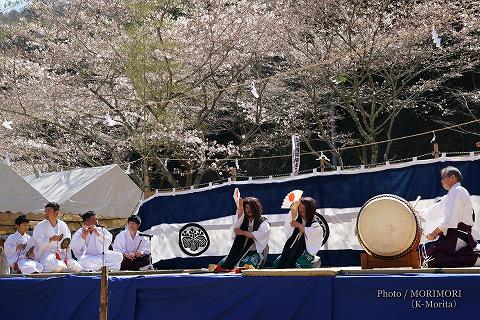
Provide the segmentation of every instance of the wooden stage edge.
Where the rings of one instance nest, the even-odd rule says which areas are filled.
[[[429,268],[423,269],[401,268],[392,268],[362,269],[359,267],[332,267],[328,268],[298,269],[263,269],[257,270],[251,269],[242,271],[242,275],[247,276],[267,277],[270,276],[314,276],[333,277],[341,275],[392,275],[415,274],[480,274],[480,267],[460,268]],[[159,270],[137,271],[125,271],[109,272],[109,276],[121,277],[142,276],[181,275],[187,275],[204,274],[217,275],[211,272],[206,269],[178,269],[176,270]],[[45,273],[26,275],[17,274],[9,275],[0,275],[0,278],[43,278],[62,277],[66,275],[87,276],[101,276],[101,272],[83,272],[81,273]],[[218,275],[232,275],[228,273],[220,273]]]
[[[247,276],[327,276],[350,275],[392,275],[415,274],[480,274],[480,267],[460,268],[427,268],[423,269],[403,268],[388,268],[366,269],[362,269],[359,267],[335,267],[333,268],[299,269],[273,269],[251,270],[244,270],[242,273]]]

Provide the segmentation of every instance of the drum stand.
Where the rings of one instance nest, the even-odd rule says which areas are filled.
[[[393,259],[381,259],[364,252],[360,253],[361,263],[361,269],[386,268],[409,267],[416,269],[420,268],[420,258],[418,250],[415,249],[409,252],[405,255],[401,257]]]

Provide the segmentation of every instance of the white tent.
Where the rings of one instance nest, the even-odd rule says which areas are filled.
[[[142,191],[138,187],[118,165],[109,165],[100,167],[77,169],[68,171],[47,173],[42,174],[37,178],[34,174],[23,178],[44,197],[50,201],[56,202],[61,206],[61,211],[81,214],[89,210],[93,210],[98,216],[105,217],[128,217],[134,212],[142,195]]]
[[[39,212],[43,212],[45,204],[48,202],[45,197],[30,185],[0,158],[0,212],[5,212],[9,211],[13,213],[22,212],[20,213]]]

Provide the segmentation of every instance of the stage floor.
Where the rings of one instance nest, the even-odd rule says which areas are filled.
[[[444,269],[387,269],[361,270],[357,267],[347,268],[343,267],[302,270],[249,270],[241,274],[213,274],[200,270],[176,270],[111,273],[109,281],[109,319],[155,319],[159,318],[188,319],[390,319],[422,319],[426,318],[447,319],[454,317],[475,317],[478,309],[478,298],[480,291],[480,268]],[[5,276],[0,279],[0,301],[1,319],[97,319],[99,307],[100,275],[93,273],[19,276]]]

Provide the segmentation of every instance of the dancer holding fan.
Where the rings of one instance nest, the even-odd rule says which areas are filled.
[[[227,257],[221,260],[214,270],[216,272],[222,272],[233,269],[236,267],[242,267],[249,265],[259,269],[266,255],[266,250],[270,233],[270,225],[267,219],[262,216],[262,206],[260,202],[257,198],[251,197],[241,198],[239,190],[236,188],[233,196],[237,207],[236,216],[236,220],[231,229],[234,240],[233,244]]]
[[[316,205],[315,200],[309,197],[302,197],[303,192],[300,190],[294,190],[287,195],[282,205],[282,208],[291,208],[284,225],[284,230],[287,240],[281,254],[274,262],[274,268],[311,268],[320,264],[320,259],[316,254],[323,244],[324,232],[316,213]]]

